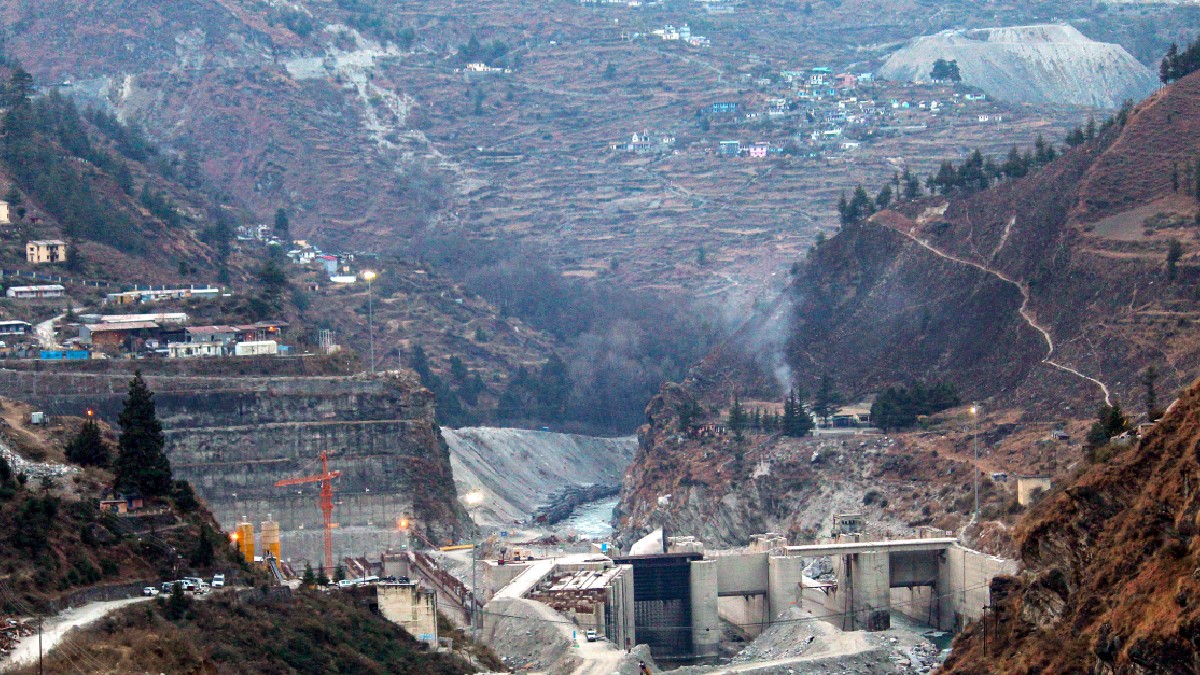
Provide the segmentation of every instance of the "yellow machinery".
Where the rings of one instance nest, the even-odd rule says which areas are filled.
[[[234,537],[237,545],[244,558],[247,562],[254,562],[255,552],[254,527],[252,523],[244,521],[238,524]]]
[[[268,514],[268,519],[260,523],[261,531],[261,540],[263,556],[269,555],[273,556],[276,560],[281,560],[280,530],[280,526],[278,522],[271,520],[270,514]]]

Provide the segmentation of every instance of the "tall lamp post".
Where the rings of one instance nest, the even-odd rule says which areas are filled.
[[[476,619],[478,598],[476,573],[477,549],[478,544],[474,536],[472,536],[471,545],[471,588],[470,613],[471,635],[473,643],[477,638],[477,624]],[[484,498],[482,492],[474,490],[463,496],[463,501],[466,505],[470,516],[473,509],[477,510],[482,503]]]
[[[977,442],[978,430],[978,405],[972,404],[969,410],[972,420],[972,445],[974,461],[973,466],[974,492],[974,519],[978,523],[980,510],[979,487],[979,469],[978,462],[979,458]]]
[[[375,372],[374,342],[373,325],[373,304],[372,283],[376,276],[376,272],[369,270],[365,270],[362,275],[368,284],[368,310],[369,332],[369,349],[370,371],[373,375]]]

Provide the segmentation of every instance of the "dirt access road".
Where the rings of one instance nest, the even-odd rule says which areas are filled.
[[[43,627],[42,644],[41,648],[44,653],[48,653],[61,642],[65,635],[73,628],[86,626],[125,606],[151,600],[151,597],[137,597],[122,600],[98,602],[91,603],[77,608],[70,608],[55,616],[46,620]],[[4,661],[0,663],[0,670],[12,670],[18,667],[36,662],[39,654],[38,637],[36,633],[20,640],[18,644]]]

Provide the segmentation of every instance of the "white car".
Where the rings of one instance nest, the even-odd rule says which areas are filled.
[[[152,586],[148,586],[143,588],[142,593],[143,596],[155,596],[159,594],[160,590]]]
[[[599,640],[599,636],[595,630],[587,630],[586,633],[586,640],[589,642],[595,642]]]
[[[214,588],[220,588],[225,586],[225,574],[218,574],[214,576],[211,585]]]

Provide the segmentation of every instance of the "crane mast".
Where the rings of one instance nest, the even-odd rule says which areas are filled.
[[[330,471],[328,465],[328,451],[322,451],[319,456],[322,469],[321,474],[280,480],[275,483],[275,487],[283,487],[318,482],[320,483],[319,504],[323,515],[324,533],[324,561],[326,573],[330,573],[333,569],[332,536],[333,524],[332,520],[333,496],[332,479],[342,476],[340,471]]]

